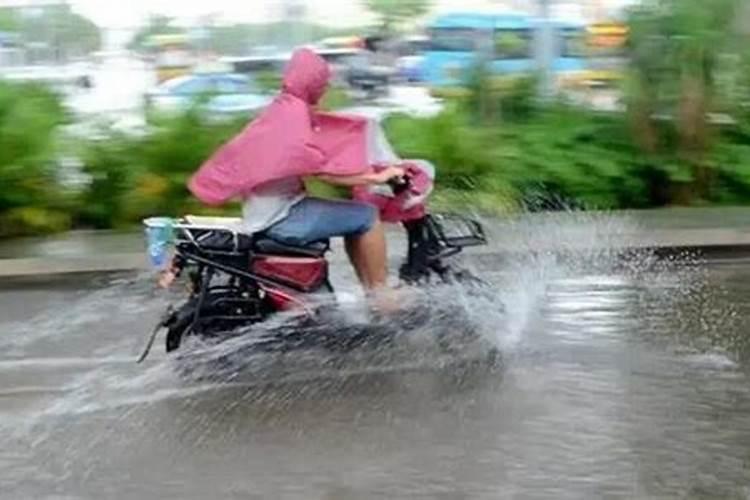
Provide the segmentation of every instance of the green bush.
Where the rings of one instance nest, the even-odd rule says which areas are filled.
[[[656,171],[668,184],[662,195],[671,203],[707,203],[725,195],[716,180],[728,174],[716,159],[717,152],[727,147],[719,142],[721,134],[710,118],[713,113],[736,109],[743,99],[732,87],[745,87],[741,51],[746,50],[746,35],[740,32],[738,20],[743,2],[736,0],[652,0],[635,5],[630,11],[628,22],[630,27],[630,77],[626,95],[633,138],[644,156],[649,157]]]
[[[110,228],[118,226],[126,222],[122,214],[130,196],[135,196],[135,180],[138,176],[140,168],[138,164],[141,148],[138,140],[123,134],[106,130],[100,138],[90,141],[83,150],[82,158],[84,171],[90,178],[89,184],[82,195],[77,219],[79,224],[99,228]]]
[[[486,124],[499,121],[508,122],[522,121],[530,118],[537,108],[537,100],[538,78],[533,75],[492,75],[483,64],[479,63],[472,68],[467,81],[465,95],[460,102],[477,122]]]
[[[616,116],[603,115],[557,105],[540,110],[525,122],[503,123],[482,126],[474,124],[472,116],[455,108],[430,119],[417,119],[404,116],[394,117],[386,122],[389,136],[402,156],[426,158],[438,165],[438,188],[445,193],[437,198],[460,201],[460,191],[468,192],[472,201],[481,200],[493,195],[501,207],[507,207],[511,201],[524,203],[530,200],[534,203],[550,198],[570,201],[578,205],[605,208],[649,206],[649,166],[640,163],[635,148],[627,139],[627,129]]]
[[[60,210],[29,206],[11,209],[0,214],[0,236],[35,236],[64,231],[70,229],[72,221],[70,215]]]
[[[345,89],[338,86],[333,86],[328,89],[322,100],[321,105],[322,109],[338,109],[350,106],[352,102]],[[282,86],[282,75],[277,71],[268,70],[259,72],[254,75],[255,80],[263,91],[271,93],[278,92]]]
[[[69,119],[58,96],[43,86],[32,84],[19,84],[0,81],[0,187],[0,236],[8,236],[27,232],[36,233],[43,227],[67,228],[66,217],[63,217],[64,193],[56,178],[56,129]]]
[[[438,199],[454,203],[462,200],[467,192],[473,204],[492,196],[505,208],[510,198],[532,208],[548,208],[567,205],[592,208],[643,208],[679,204],[742,204],[750,201],[750,128],[743,124],[717,129],[714,146],[704,156],[701,182],[694,182],[695,172],[688,161],[681,157],[677,148],[666,147],[658,154],[644,155],[626,119],[620,114],[602,113],[562,104],[553,104],[540,107],[520,121],[494,121],[489,124],[478,124],[470,110],[456,106],[433,118],[425,119],[397,116],[386,121],[387,132],[399,153],[405,157],[424,157],[438,165]],[[693,191],[695,185],[701,185],[701,191]]]
[[[188,191],[186,185],[189,178],[216,149],[235,135],[247,124],[247,117],[229,121],[214,121],[206,118],[195,108],[179,116],[166,119],[157,125],[153,131],[140,141],[138,163],[136,171],[142,175],[137,179],[140,190],[136,194],[148,194],[148,187],[156,177],[160,179],[164,188],[154,197],[147,213],[137,213],[138,216],[156,213],[178,214],[188,209],[191,205]]]
[[[494,170],[493,159],[488,153],[485,142],[484,132],[481,128],[469,126],[466,116],[456,108],[452,108],[431,118],[415,118],[405,115],[395,115],[386,120],[385,125],[387,135],[400,155],[405,158],[424,158],[439,166],[439,179],[441,187],[467,190],[477,187],[477,181],[485,177]]]
[[[248,120],[215,121],[207,118],[197,106],[181,114],[154,118],[150,129],[145,135],[129,136],[111,131],[104,131],[103,136],[89,142],[84,149],[83,158],[84,170],[92,179],[83,197],[80,216],[80,223],[96,227],[116,227],[134,223],[146,217],[156,215],[179,215],[186,212],[207,212],[189,194],[186,186],[188,179],[217,148],[241,130]]]
[[[334,86],[328,89],[321,102],[321,108],[327,110],[334,110],[344,108],[352,105],[353,102],[346,90],[342,87]]]
[[[256,72],[253,77],[260,89],[266,92],[278,92],[282,84],[282,76],[279,71],[269,70]]]

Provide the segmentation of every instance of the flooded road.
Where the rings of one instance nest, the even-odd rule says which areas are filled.
[[[142,339],[169,299],[153,293],[147,277],[100,278],[0,291],[0,498],[117,499],[370,499],[423,498],[427,499],[750,498],[750,390],[745,319],[750,309],[750,267],[744,264],[703,265],[694,261],[597,267],[580,261],[568,264],[541,257],[527,261],[484,264],[506,312],[500,316],[485,304],[473,304],[485,334],[504,352],[500,367],[431,367],[429,358],[418,370],[401,370],[396,367],[284,380],[276,384],[190,384],[180,381],[161,351],[145,367],[133,364]]]

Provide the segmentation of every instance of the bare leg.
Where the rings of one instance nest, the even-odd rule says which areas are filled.
[[[346,252],[353,267],[358,280],[364,288],[365,284],[365,279],[360,270],[354,263],[355,261],[354,238],[348,237],[344,239]]]
[[[367,291],[373,291],[385,287],[387,280],[387,259],[385,233],[383,224],[378,220],[373,227],[366,233],[360,236],[346,239],[346,249],[359,280]]]

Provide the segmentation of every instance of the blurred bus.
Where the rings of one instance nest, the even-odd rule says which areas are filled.
[[[170,79],[185,75],[190,73],[196,62],[196,56],[187,34],[166,34],[164,35],[155,35],[150,38],[148,43],[152,51],[157,80],[160,83]]]
[[[481,54],[488,60],[487,67],[492,74],[513,76],[531,73],[537,69],[536,56],[539,46],[539,35],[542,22],[530,16],[509,14],[503,15],[469,13],[444,15],[435,19],[429,26],[430,43],[425,55],[422,71],[428,84],[435,88],[462,87]],[[586,67],[585,52],[586,33],[583,25],[566,24],[552,20],[556,51],[553,68],[556,74],[575,73],[584,71]]]
[[[392,51],[397,58],[395,63],[397,73],[401,79],[410,82],[419,82],[423,80],[422,70],[424,63],[424,52],[429,49],[430,41],[428,37],[423,35],[410,35],[395,40],[388,49]]]
[[[556,39],[557,53],[553,65],[553,71],[555,72],[556,82],[559,87],[565,87],[571,84],[576,84],[586,77],[588,66],[588,38],[585,24],[558,22],[553,22]]]
[[[364,41],[362,37],[358,36],[339,36],[335,37],[328,37],[321,40],[314,44],[315,48],[320,50],[331,49],[360,49],[364,47]]]
[[[0,31],[0,69],[10,67],[20,66],[25,63],[25,56],[24,51],[19,42],[19,36],[15,33],[6,32]]]

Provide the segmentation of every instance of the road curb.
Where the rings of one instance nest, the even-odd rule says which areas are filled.
[[[30,280],[35,281],[52,280],[79,275],[105,274],[129,272],[145,272],[150,269],[143,253],[122,253],[99,256],[52,258],[0,259],[0,280],[5,284],[10,281],[19,281]],[[640,245],[601,247],[588,247],[584,246],[555,248],[514,248],[510,246],[503,248],[481,248],[469,250],[465,254],[470,258],[497,258],[502,260],[536,254],[544,254],[562,257],[577,257],[604,253],[626,255],[644,252],[666,258],[678,256],[689,256],[702,257],[708,260],[736,260],[750,258],[750,244],[740,243],[738,244],[676,245],[669,246],[644,244]],[[400,254],[390,259],[391,266],[396,266],[402,261]],[[342,252],[335,252],[333,261],[343,260]]]

